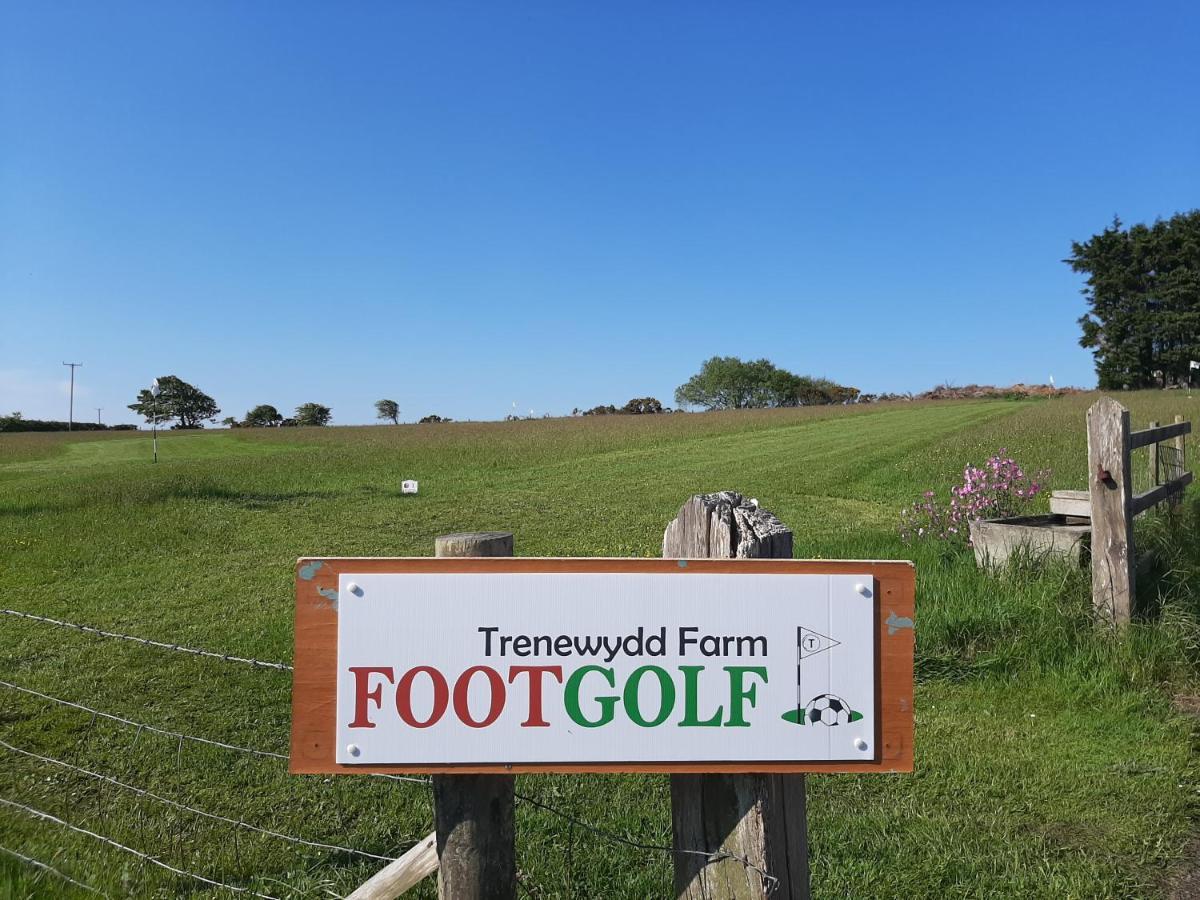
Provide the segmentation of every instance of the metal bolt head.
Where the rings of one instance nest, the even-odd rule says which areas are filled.
[[[866,751],[868,748],[868,744],[866,740],[861,737],[859,737],[854,740],[854,745],[857,750],[862,751]]]
[[[356,596],[362,597],[364,592],[360,585],[354,582],[347,583],[347,590]]]
[[[871,597],[871,590],[869,586],[863,583],[857,583],[854,588],[856,592],[865,597]]]
[[[355,744],[349,744],[346,749],[349,755],[357,757],[361,754],[361,750],[359,746]]]

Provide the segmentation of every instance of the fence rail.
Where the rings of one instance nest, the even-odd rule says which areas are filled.
[[[1176,437],[1191,433],[1191,422],[1183,421],[1167,425],[1159,426],[1153,423],[1147,429],[1131,432],[1130,437],[1130,444],[1132,450],[1149,445],[1164,442]]]

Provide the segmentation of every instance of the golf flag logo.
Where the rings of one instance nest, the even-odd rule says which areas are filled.
[[[862,714],[853,710],[848,702],[839,696],[831,693],[822,693],[804,702],[801,661],[840,645],[839,640],[800,625],[797,629],[797,665],[796,669],[797,701],[795,709],[790,709],[781,716],[784,720],[798,725],[819,724],[830,726],[861,720]]]

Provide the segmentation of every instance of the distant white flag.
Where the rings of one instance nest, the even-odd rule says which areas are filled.
[[[1200,361],[1191,360],[1190,363],[1190,370],[1200,369]]]

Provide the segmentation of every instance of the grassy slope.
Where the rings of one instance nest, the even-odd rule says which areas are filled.
[[[1087,582],[1077,573],[1048,571],[997,581],[979,576],[969,561],[899,544],[893,533],[898,508],[926,487],[946,486],[963,464],[1007,445],[1028,467],[1053,466],[1058,487],[1085,484],[1083,413],[1090,397],[1038,403],[979,402],[667,417],[164,436],[159,466],[150,466],[146,436],[106,435],[71,441],[45,435],[0,437],[0,605],[266,659],[290,659],[291,561],[298,555],[427,555],[435,534],[464,529],[513,529],[519,555],[657,556],[662,528],[690,492],[734,487],[760,499],[796,530],[798,556],[918,557],[918,772],[914,775],[810,778],[814,884],[818,896],[1150,896],[1190,831],[1194,775],[1189,723],[1173,715],[1155,683],[1190,671],[1191,595],[1184,584],[1163,622],[1140,625],[1121,643],[1097,637],[1087,625]],[[427,789],[366,779],[291,779],[278,763],[154,737],[0,689],[0,739],[217,811],[283,831],[381,853],[393,853],[431,828]],[[288,676],[114,642],[0,617],[0,678],[171,729],[271,750],[286,750]],[[347,891],[377,864],[230,831],[0,749],[0,796],[20,800],[197,871],[278,895]],[[659,896],[670,892],[666,855],[603,842],[526,803],[519,807],[519,862],[537,896]],[[657,777],[524,778],[520,790],[647,843],[670,843],[664,780]],[[0,845],[22,850],[110,891],[175,893],[197,887],[11,810],[0,809]],[[1136,424],[1189,411],[1184,395],[1129,397]],[[0,858],[12,897],[63,887]],[[398,494],[404,476],[422,480],[419,497]]]

